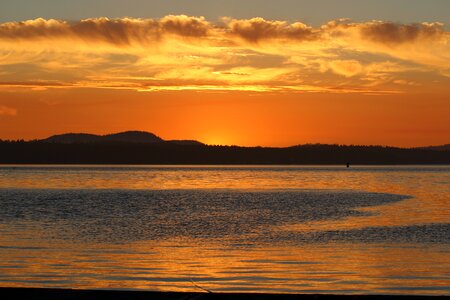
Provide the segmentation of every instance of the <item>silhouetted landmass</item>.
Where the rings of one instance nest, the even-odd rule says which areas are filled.
[[[204,145],[204,144],[198,141],[194,140],[169,140],[165,142],[174,144],[183,145]]]
[[[201,142],[193,140],[170,140],[166,141],[152,133],[141,131],[128,131],[119,133],[104,135],[99,135],[80,133],[71,133],[56,135],[54,135],[48,138],[39,141],[42,141],[40,142],[74,144],[77,143],[105,143],[112,142],[135,143],[168,143],[184,145],[204,145]]]
[[[128,131],[119,133],[104,135],[99,135],[80,133],[70,133],[58,135],[54,135],[48,138],[40,141],[46,142],[55,143],[89,143],[112,142],[118,142],[141,143],[157,143],[165,141],[152,133],[141,131]]]
[[[423,147],[419,147],[415,149],[418,149],[432,150],[441,151],[450,151],[450,144],[446,144],[446,145],[433,146]]]
[[[450,164],[450,151],[443,147],[413,148],[403,148],[376,146],[356,146],[313,144],[301,145],[283,148],[267,147],[249,147],[206,145],[197,141],[185,140],[178,140],[166,141],[153,134],[145,132],[130,131],[122,133],[101,136],[86,134],[68,134],[53,136],[44,140],[24,141],[0,141],[0,163],[9,164],[317,164],[321,165],[332,164],[344,165],[348,162],[352,164]]]

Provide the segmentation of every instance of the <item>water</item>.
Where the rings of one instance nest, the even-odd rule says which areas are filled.
[[[450,166],[359,167],[244,166],[0,166],[0,286],[18,286],[196,291],[231,292],[339,293],[450,295]]]

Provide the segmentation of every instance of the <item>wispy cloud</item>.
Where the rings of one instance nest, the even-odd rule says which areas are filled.
[[[201,17],[178,15],[155,19],[141,19],[127,18],[117,19],[99,18],[74,21],[40,19],[0,24],[0,85],[9,87],[76,87],[119,88],[140,90],[195,89],[253,90],[258,91],[290,90],[340,92],[395,92],[407,89],[405,82],[425,85],[437,82],[448,83],[450,70],[450,33],[439,23],[401,24],[378,21],[357,23],[346,20],[335,20],[318,27],[311,27],[305,23],[267,20],[261,18],[243,19],[222,18],[219,22],[210,22]],[[424,73],[433,75],[425,78]]]

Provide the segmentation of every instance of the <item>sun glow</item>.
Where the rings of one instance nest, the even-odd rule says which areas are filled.
[[[232,142],[236,140],[236,139],[229,136],[228,137],[219,135],[211,134],[212,135],[206,134],[202,137],[202,140],[205,144],[210,145],[233,145],[237,144]]]

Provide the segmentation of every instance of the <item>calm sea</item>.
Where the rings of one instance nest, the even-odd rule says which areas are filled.
[[[59,166],[0,166],[0,286],[93,288],[179,291],[321,293],[341,293],[450,295],[450,166],[358,166],[347,168],[339,166]]]

